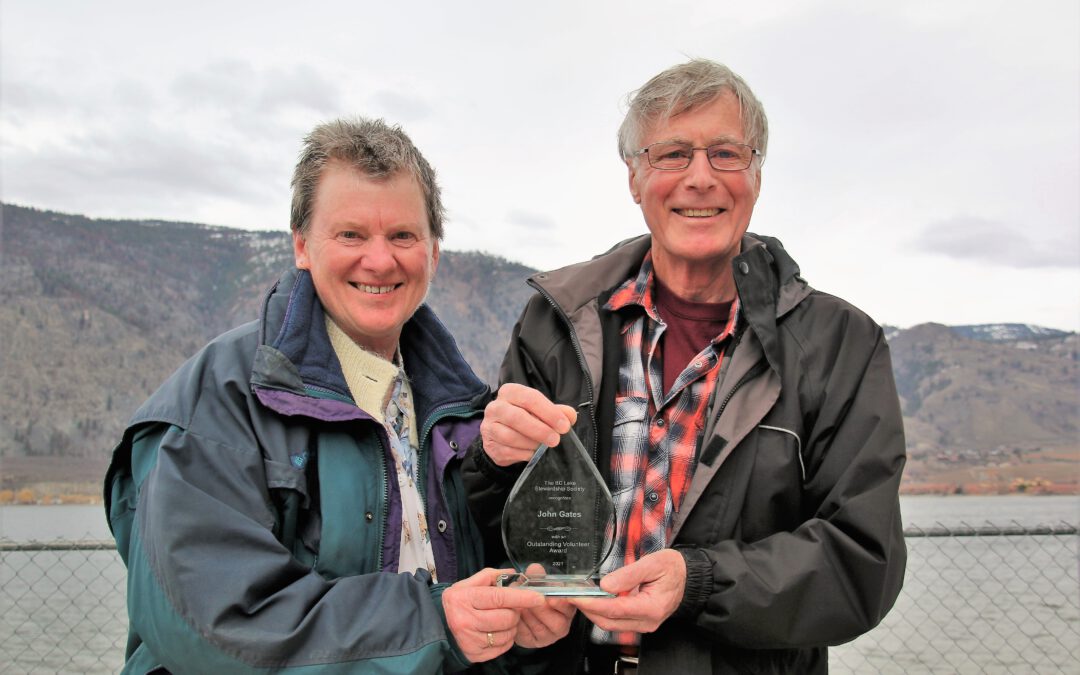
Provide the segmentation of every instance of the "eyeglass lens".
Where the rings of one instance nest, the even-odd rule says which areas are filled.
[[[714,169],[726,171],[747,169],[753,159],[753,149],[749,145],[725,143],[716,144],[703,148],[697,148],[685,143],[675,143],[663,142],[650,145],[646,150],[649,163],[655,168],[666,170],[677,170],[686,168],[691,164],[694,150],[704,150],[710,164]]]

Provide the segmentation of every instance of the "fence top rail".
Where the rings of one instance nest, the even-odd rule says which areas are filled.
[[[1003,525],[989,523],[974,525],[963,522],[953,525],[946,525],[937,523],[930,527],[909,526],[904,529],[904,536],[908,538],[931,537],[1025,536],[1038,535],[1076,535],[1079,531],[1077,525],[1064,522],[1053,524],[1025,525],[1015,522]]]
[[[0,552],[25,551],[75,551],[116,550],[116,543],[112,540],[68,540],[60,539],[48,541],[31,540],[27,541],[14,541],[7,539],[0,539]]]
[[[904,537],[909,538],[953,537],[1031,536],[1036,535],[1080,535],[1080,528],[1076,525],[1064,522],[1053,524],[1025,525],[1015,522],[1004,525],[989,523],[974,525],[962,522],[954,525],[935,524],[929,527],[910,525],[904,529]],[[78,551],[115,550],[115,542],[111,540],[72,540],[64,539],[16,541],[0,537],[0,552],[27,551]]]

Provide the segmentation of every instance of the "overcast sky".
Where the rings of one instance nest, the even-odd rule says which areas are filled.
[[[255,229],[288,229],[289,175],[303,136],[315,123],[343,115],[381,116],[404,127],[438,171],[450,213],[444,249],[488,251],[542,269],[570,264],[645,230],[614,143],[627,94],[670,65],[698,56],[724,62],[743,75],[767,108],[771,130],[762,191],[750,230],[780,236],[813,286],[853,301],[880,322],[905,327],[928,321],[947,323],[1023,322],[1080,331],[1080,4],[1077,0],[896,2],[840,1],[733,3],[719,1],[369,2],[350,0],[299,3],[0,0],[0,198],[8,202],[93,216],[181,220]]]

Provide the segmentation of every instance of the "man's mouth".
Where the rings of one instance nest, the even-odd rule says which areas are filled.
[[[673,210],[678,214],[685,217],[701,217],[699,218],[712,217],[718,215],[724,211],[724,209],[716,208],[709,208],[705,209],[701,208],[693,208],[679,209],[677,208]]]
[[[388,293],[396,289],[398,285],[392,285],[378,286],[355,283],[350,283],[353,287],[363,292],[379,295]]]

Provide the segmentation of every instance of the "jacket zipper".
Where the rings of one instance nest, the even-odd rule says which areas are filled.
[[[767,360],[763,359],[760,360],[746,373],[742,377],[727,394],[721,403],[714,416],[715,419],[719,419],[727,405],[739,388],[751,380],[762,374],[769,366]]]
[[[386,511],[388,504],[388,474],[386,457],[389,451],[387,444],[389,440],[384,440],[385,429],[382,434],[377,434],[382,451],[379,453],[381,485],[380,511]],[[380,572],[383,568],[383,551],[387,524],[386,521],[387,513],[381,512],[379,516],[379,523],[377,547],[377,563],[375,569]]]
[[[425,493],[426,481],[428,473],[428,462],[426,458],[425,450],[431,431],[436,424],[447,417],[456,416],[466,419],[480,413],[480,411],[474,410],[467,404],[455,403],[443,405],[437,408],[430,414],[420,436],[417,461],[418,467],[418,483],[417,488],[423,511],[427,515],[427,502]]]

